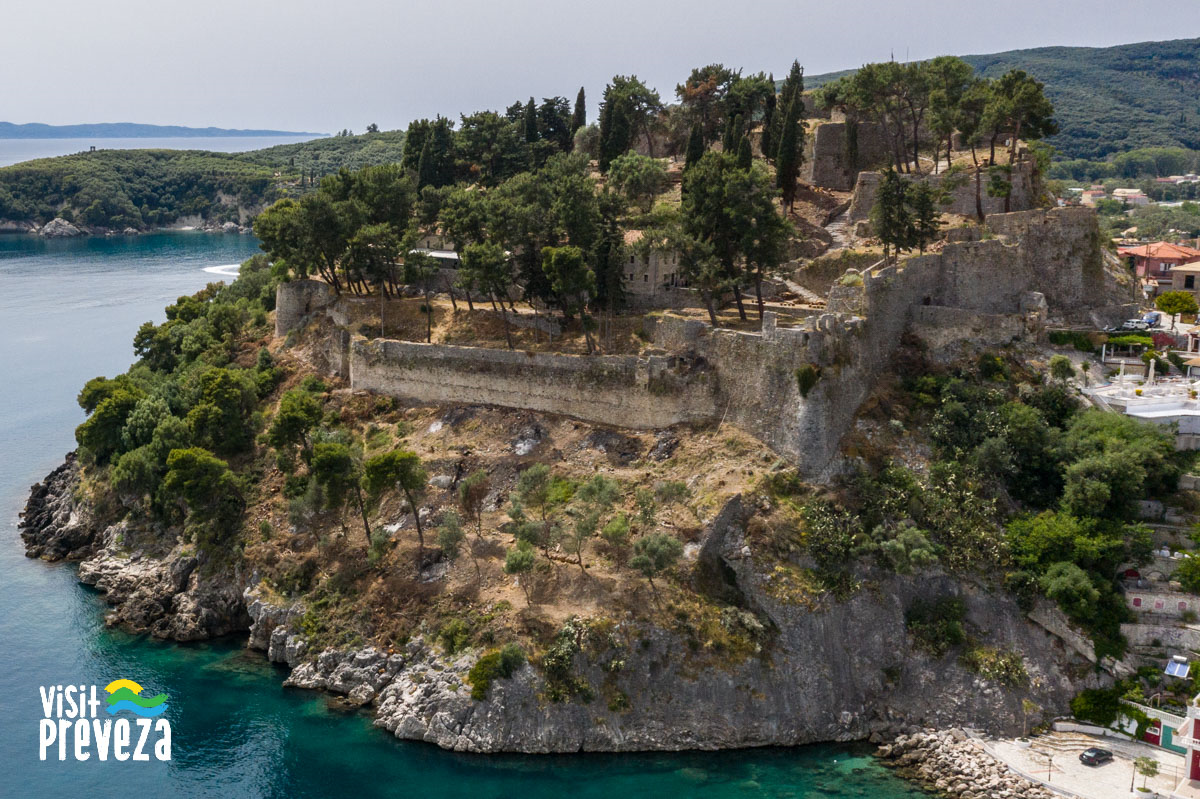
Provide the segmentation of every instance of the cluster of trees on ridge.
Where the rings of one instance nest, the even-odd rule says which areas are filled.
[[[679,254],[681,276],[701,292],[715,322],[715,303],[730,290],[744,319],[743,288],[755,286],[761,307],[761,282],[783,262],[791,229],[781,211],[777,194],[793,195],[802,151],[802,73],[797,63],[778,96],[765,76],[745,77],[718,65],[696,72],[681,88],[683,113],[690,119],[680,207],[652,202],[668,183],[665,163],[632,150],[639,134],[649,150],[662,131],[661,100],[635,77],[616,76],[606,90],[599,124],[587,126],[582,89],[572,109],[563,97],[514,104],[504,115],[489,110],[463,117],[458,129],[446,118],[414,121],[407,131],[406,153],[400,163],[328,176],[316,191],[297,200],[283,200],[259,215],[254,228],[274,262],[291,277],[318,275],[338,291],[396,293],[405,285],[426,295],[446,291],[454,303],[482,295],[502,311],[517,289],[526,300],[559,309],[565,319],[581,319],[591,351],[592,313],[620,309],[624,297],[623,267],[629,255],[624,232],[632,226],[646,230],[643,248],[659,248]],[[437,229],[461,259],[455,282],[443,283],[432,259],[412,247],[423,232]],[[776,174],[753,151],[745,118],[767,131],[778,127],[779,146],[771,148]],[[710,136],[723,127],[726,149],[710,150]],[[782,98],[790,110],[776,120],[770,109]],[[592,155],[598,156],[602,178],[589,169]]]
[[[933,139],[932,163],[936,166],[944,153],[950,167],[954,133],[958,133],[972,152],[986,142],[990,163],[996,164],[996,145],[1008,139],[1010,164],[1015,159],[1018,140],[1036,140],[1057,131],[1053,106],[1044,94],[1044,85],[1022,70],[1012,70],[994,80],[978,77],[967,62],[952,56],[943,56],[927,61],[902,64],[893,61],[866,65],[852,74],[821,86],[815,93],[817,102],[827,108],[838,108],[854,119],[868,119],[877,123],[890,147],[891,166],[898,171],[921,173],[921,143],[928,133]]]
[[[459,125],[444,117],[414,121],[406,132],[406,151],[400,163],[329,176],[307,197],[282,201],[261,214],[254,228],[275,262],[294,278],[317,274],[337,291],[395,293],[406,287],[427,296],[446,291],[454,304],[482,296],[503,312],[518,290],[525,300],[558,309],[565,320],[580,319],[591,352],[593,315],[622,307],[626,229],[644,230],[637,254],[656,249],[677,256],[680,276],[701,295],[715,325],[715,304],[729,292],[744,320],[743,292],[753,288],[762,314],[762,283],[787,260],[787,243],[794,233],[785,216],[794,201],[805,133],[803,71],[795,62],[781,86],[763,73],[747,76],[718,64],[696,69],[675,90],[680,103],[670,106],[635,76],[615,76],[605,89],[599,124],[587,124],[585,91],[580,88],[573,105],[562,96],[513,103],[503,114],[490,110],[462,116]],[[947,57],[927,65],[870,64],[848,81],[825,88],[825,100],[892,126],[898,169],[921,171],[909,163],[908,122],[923,130],[928,107],[940,140],[974,120],[970,143],[987,131],[992,145],[1004,135],[1037,137],[1053,127],[1041,85],[1019,72],[992,83],[973,78],[967,64]],[[912,188],[920,223],[906,224],[901,202],[898,221],[884,236],[899,249],[925,245],[936,230],[936,199],[926,190]],[[432,258],[414,250],[414,242],[437,229],[458,254],[460,267],[453,282],[440,275]],[[654,202],[667,185],[667,169],[655,153],[684,154],[680,205]],[[905,97],[904,118],[895,116],[901,93]],[[593,157],[601,175],[590,171]]]
[[[83,226],[120,230],[129,227],[139,230],[172,224],[182,216],[197,215],[212,221],[238,220],[240,209],[255,209],[278,198],[304,192],[322,176],[343,168],[355,169],[398,160],[403,152],[403,133],[393,132],[345,138],[335,137],[241,153],[221,153],[185,150],[104,150],[36,160],[0,168],[0,220],[46,222],[57,216]]]
[[[1200,39],[1136,43],[1103,48],[1083,47],[1049,47],[961,57],[982,77],[996,78],[1013,69],[1022,69],[1048,85],[1048,96],[1055,105],[1060,131],[1049,138],[1048,143],[1069,159],[1100,159],[1125,151],[1149,147],[1181,147],[1200,150],[1200,110],[1194,101],[1200,90],[1200,81],[1193,66],[1200,54]],[[815,87],[853,72],[849,70],[812,77]]]

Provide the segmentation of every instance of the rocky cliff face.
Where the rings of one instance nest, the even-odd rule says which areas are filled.
[[[414,639],[401,651],[325,652],[306,660],[303,640],[284,623],[267,633],[270,621],[291,614],[289,609],[273,608],[260,614],[265,623],[255,636],[270,641],[270,658],[294,667],[287,684],[342,695],[353,705],[374,705],[378,724],[401,738],[427,741],[448,749],[477,752],[554,752],[715,749],[859,739],[924,726],[964,725],[1013,733],[1022,727],[1021,699],[1030,699],[1050,713],[1064,710],[1078,689],[1103,682],[1088,659],[1026,616],[1006,597],[991,593],[985,585],[935,573],[912,577],[864,574],[865,586],[852,599],[815,609],[775,598],[777,575],[761,574],[742,531],[747,510],[735,499],[714,523],[701,547],[695,577],[743,606],[729,621],[761,628],[762,650],[743,658],[711,655],[676,633],[631,621],[619,622],[597,642],[584,631],[572,664],[574,678],[590,687],[591,700],[548,701],[545,675],[526,664],[509,679],[493,681],[487,700],[472,700],[468,672],[479,652],[445,656],[424,639]],[[906,632],[904,613],[914,600],[956,595],[967,605],[969,626],[988,646],[1022,655],[1028,677],[1020,686],[1004,685],[965,668],[954,653],[936,659],[915,648]],[[1041,607],[1039,616],[1070,627],[1055,609]]]
[[[400,737],[469,752],[554,752],[714,749],[858,739],[925,726],[965,725],[996,731],[1017,731],[1022,725],[1021,699],[1031,699],[1049,714],[1065,710],[1075,692],[1104,681],[1081,651],[1050,631],[1070,629],[1056,609],[1043,607],[1026,617],[1006,595],[992,592],[984,583],[935,572],[912,577],[862,572],[863,588],[845,601],[796,602],[781,586],[782,576],[758,561],[743,531],[752,509],[735,497],[709,527],[691,568],[697,589],[730,603],[720,623],[751,631],[755,651],[722,652],[680,633],[629,618],[598,627],[579,626],[570,660],[570,699],[555,702],[543,671],[525,663],[508,678],[494,680],[485,700],[472,699],[468,673],[482,652],[468,651],[449,656],[420,636],[401,649],[311,652],[298,629],[304,606],[269,603],[246,575],[202,563],[177,543],[153,550],[146,533],[122,524],[102,528],[78,497],[78,466],[70,459],[34,489],[21,525],[30,556],[83,559],[79,578],[101,589],[115,606],[109,621],[167,638],[190,641],[248,628],[248,644],[293,669],[286,684],[340,694],[351,704],[374,707],[378,724]],[[905,612],[915,600],[956,595],[966,604],[968,626],[981,644],[1021,655],[1028,677],[1018,685],[1003,684],[967,669],[954,653],[935,659],[915,647],[905,628]]]
[[[111,624],[121,624],[137,632],[148,632],[157,637],[183,641],[205,639],[245,629],[251,624],[243,603],[240,571],[205,562],[174,540],[165,540],[162,531],[136,528],[126,520],[109,526],[97,519],[92,507],[80,493],[80,469],[73,453],[41,483],[34,486],[19,526],[28,556],[52,560],[79,560],[79,579],[103,592],[114,607],[106,620]]]

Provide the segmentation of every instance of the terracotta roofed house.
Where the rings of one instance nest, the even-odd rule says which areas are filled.
[[[1130,260],[1138,277],[1157,282],[1159,291],[1169,289],[1172,283],[1171,272],[1175,266],[1200,260],[1200,251],[1192,248],[1161,241],[1142,245],[1118,248],[1118,252],[1121,256]]]

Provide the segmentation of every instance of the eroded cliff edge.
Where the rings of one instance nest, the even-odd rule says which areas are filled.
[[[721,623],[748,630],[753,650],[715,653],[676,631],[630,618],[595,623],[574,618],[558,634],[569,659],[567,695],[550,702],[548,675],[526,663],[509,678],[493,680],[485,699],[473,699],[469,671],[482,652],[472,647],[449,656],[431,636],[417,635],[401,648],[311,651],[300,628],[304,605],[280,605],[261,598],[256,576],[202,561],[182,546],[152,546],[157,531],[98,523],[72,455],[32,491],[21,532],[30,557],[80,560],[80,580],[96,586],[114,607],[108,621],[160,637],[188,641],[248,630],[248,645],[292,669],[287,685],[323,690],[373,710],[378,724],[401,738],[426,741],[448,749],[476,752],[551,752],[713,749],[853,740],[925,726],[965,725],[1009,733],[1022,728],[1022,700],[1030,700],[1049,713],[1065,709],[1075,692],[1110,680],[1090,659],[1090,649],[1056,608],[1042,604],[1025,614],[1010,597],[981,581],[930,571],[908,577],[865,568],[857,574],[863,587],[849,598],[813,607],[790,597],[778,573],[763,569],[746,534],[747,521],[760,509],[739,495],[731,499],[706,529],[687,567],[698,591],[717,594],[730,603]],[[953,654],[936,659],[917,647],[906,629],[905,612],[915,601],[957,596],[965,604],[967,629],[985,645],[1021,655],[1028,678],[1019,687],[992,680],[968,668]]]

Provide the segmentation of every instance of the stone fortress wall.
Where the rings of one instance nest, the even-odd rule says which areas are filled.
[[[800,179],[812,185],[840,191],[849,191],[855,188],[857,178],[860,170],[875,169],[889,162],[889,149],[879,124],[867,121],[847,122],[843,117],[832,121],[814,120],[805,142],[804,162],[801,167]],[[854,135],[856,140],[856,156],[851,161],[851,150],[847,141],[847,135]]]
[[[691,373],[675,357],[579,356],[387,340],[371,340],[356,336],[350,343],[348,375],[351,387],[425,402],[446,403],[476,403],[519,408],[575,417],[603,424],[629,428],[651,429],[711,419],[716,411],[713,394],[703,372]]]
[[[776,315],[767,313],[759,333],[716,329],[704,322],[667,313],[647,315],[643,325],[655,348],[646,356],[575,356],[361,338],[336,325],[346,314],[327,288],[308,280],[281,284],[277,301],[277,335],[284,335],[322,314],[336,322],[328,347],[328,368],[348,378],[351,386],[423,402],[488,404],[560,414],[619,427],[649,429],[690,422],[723,421],[750,432],[790,461],[808,478],[817,478],[838,467],[839,444],[906,331],[929,337],[930,345],[961,344],[957,337],[969,334],[975,347],[1000,346],[1039,335],[1047,317],[1124,318],[1130,313],[1134,287],[1118,280],[1119,270],[1107,268],[1095,215],[1090,209],[1051,209],[992,216],[987,221],[996,238],[946,243],[942,251],[863,271],[861,286],[835,286],[825,312],[794,327],[780,327]],[[819,379],[806,396],[801,395],[795,372],[807,364],[819,369]]]
[[[1014,163],[1011,176],[1012,187],[1009,200],[1011,213],[1037,208],[1039,199],[1034,179],[1034,163],[1028,159]],[[848,214],[848,220],[852,223],[867,221],[883,174],[876,171],[862,171],[857,173],[853,187],[853,198]],[[973,172],[958,173],[955,187],[950,190],[947,204],[941,207],[942,212],[971,217],[976,216],[975,187]],[[986,169],[980,177],[980,204],[985,215],[995,215],[1004,213],[1004,199],[987,195],[988,176]],[[940,185],[945,179],[944,175],[927,174],[923,176],[905,176],[914,179]]]

